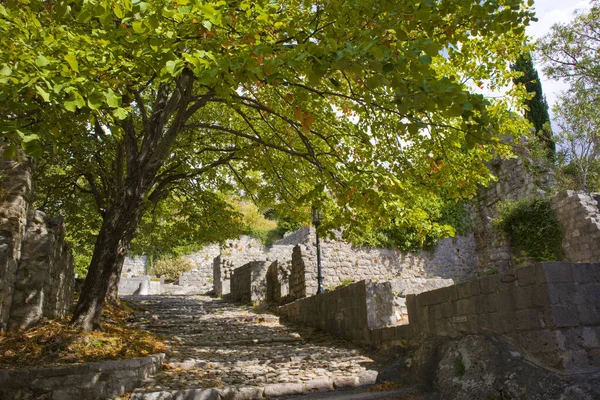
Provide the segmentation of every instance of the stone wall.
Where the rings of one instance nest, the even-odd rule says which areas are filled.
[[[266,300],[267,294],[267,272],[271,263],[266,261],[253,261],[235,269],[232,274],[230,283],[231,289],[230,298],[234,301],[258,305]]]
[[[600,261],[600,213],[597,200],[585,193],[572,191],[565,191],[555,196],[552,201],[552,205],[564,230],[564,238],[562,244],[563,249],[565,253],[565,260],[573,262],[596,262]]]
[[[187,287],[191,287],[189,286],[200,288],[213,284],[213,263],[215,257],[219,256],[221,249],[218,244],[205,246],[202,250],[186,255],[182,256],[182,258],[192,261],[195,266],[192,271],[181,274],[177,283],[182,286]]]
[[[494,182],[490,182],[488,187],[481,187],[470,210],[472,227],[477,246],[476,251],[481,275],[495,271],[506,272],[515,266],[514,253],[503,235],[492,227],[491,220],[498,216],[497,206],[504,200],[517,200],[525,198],[538,198],[550,195],[555,179],[551,166],[547,164],[545,160],[535,161],[526,147],[528,141],[522,137],[522,143],[513,148],[517,158],[505,160],[501,159],[495,159],[489,163],[490,170],[498,179]]]
[[[28,217],[28,222],[15,281],[9,321],[8,325],[9,329],[25,329],[37,323],[42,316],[49,318],[62,318],[67,314],[73,299],[74,279],[73,258],[70,246],[65,240],[65,230],[62,217],[51,219],[39,210],[30,210]]]
[[[147,274],[147,256],[139,256],[131,257],[127,256],[124,261],[121,276],[126,278],[143,276]]]
[[[116,398],[132,391],[145,379],[157,373],[165,356],[161,354],[143,358],[127,360],[109,361],[81,364],[68,367],[50,367],[38,369],[0,370],[0,399],[58,399],[67,400]]]
[[[267,288],[266,301],[270,303],[276,303],[282,301],[289,293],[289,279],[290,269],[283,266],[277,261],[273,261],[270,265],[267,272],[266,280]]]
[[[367,309],[367,282],[363,281],[324,294],[301,299],[278,308],[279,314],[291,320],[320,328],[342,337],[364,344],[393,345],[410,343],[415,345],[431,337],[455,337],[472,334],[495,334],[510,340],[530,358],[550,368],[572,372],[585,371],[600,368],[600,264],[538,263],[507,274],[490,276],[407,297],[409,324],[370,330]]]
[[[423,251],[419,254],[407,253],[396,250],[361,247],[356,247],[342,240],[322,240],[321,251],[323,282],[324,288],[333,288],[343,283],[368,279],[391,280],[439,277],[461,281],[477,276],[478,269],[475,239],[472,235],[441,240],[433,251]],[[292,255],[292,263],[290,277],[290,297],[296,299],[315,294],[317,289],[316,238],[312,235],[314,241],[295,246]]]
[[[65,315],[72,302],[73,290],[75,283],[71,250],[64,240],[64,226],[61,218],[51,219],[41,212],[31,209],[33,162],[20,152],[17,160],[7,160],[0,156],[0,330],[5,330],[10,324],[10,328],[22,328],[32,325],[42,317],[57,318]],[[6,144],[0,143],[0,155]]]
[[[13,288],[16,277],[18,262],[20,258],[22,242],[27,222],[27,214],[30,207],[31,197],[33,162],[20,153],[21,161],[13,160],[7,160],[0,156],[0,330],[4,329],[8,322],[13,294]],[[5,144],[0,142],[0,155],[4,150]]]
[[[132,295],[155,295],[162,294],[163,290],[164,278],[158,278],[144,275],[144,276],[131,277],[127,278],[122,277],[119,282],[118,292],[119,296]]]

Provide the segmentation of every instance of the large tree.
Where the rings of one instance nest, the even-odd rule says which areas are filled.
[[[572,86],[570,91],[561,94],[553,109],[558,129],[556,136],[557,141],[561,148],[561,158],[565,164],[572,164],[576,170],[578,190],[588,191],[590,178],[597,168],[600,155],[600,114],[598,110],[600,103],[600,97],[597,92],[586,89],[583,83],[577,83]]]
[[[199,190],[212,191],[233,182],[261,199],[270,196],[300,212],[312,203],[328,209],[325,227],[344,226],[348,235],[372,224],[430,228],[425,206],[442,197],[458,198],[473,195],[477,186],[491,179],[485,164],[494,154],[506,154],[508,147],[500,144],[501,136],[524,133],[509,108],[520,101],[510,94],[491,103],[471,89],[476,85],[497,89],[511,83],[506,59],[515,59],[524,41],[524,28],[533,14],[520,0],[493,0],[482,2],[413,0],[409,1],[216,1],[182,0],[120,1],[5,1],[0,6],[0,98],[4,101],[0,109],[8,123],[0,127],[10,145],[7,156],[22,142],[32,152],[48,141],[67,148],[77,147],[82,169],[79,185],[93,197],[102,222],[95,243],[93,258],[72,321],[84,329],[96,327],[104,300],[120,269],[120,259],[133,237],[144,213],[184,181],[197,183]]]
[[[538,52],[544,65],[543,70],[548,77],[558,80],[563,80],[571,84],[579,83],[588,88],[598,89],[600,85],[600,4],[598,0],[591,0],[592,8],[587,12],[580,11],[575,14],[573,20],[568,23],[553,25],[549,33],[538,41]]]

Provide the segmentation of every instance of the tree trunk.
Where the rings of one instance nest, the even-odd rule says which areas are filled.
[[[134,231],[137,227],[139,211],[142,205],[134,199],[123,199],[119,204],[115,205],[113,209],[108,212],[97,238],[91,263],[71,322],[78,328],[88,331],[98,329],[103,305],[111,287],[111,282],[116,283],[117,287],[124,258],[119,255],[123,239],[127,237],[127,232]]]
[[[117,264],[113,270],[113,274],[111,276],[108,289],[107,300],[109,304],[117,305],[119,302],[118,293],[118,289],[122,270],[126,256],[127,252],[123,250],[122,246],[119,250],[117,261]]]

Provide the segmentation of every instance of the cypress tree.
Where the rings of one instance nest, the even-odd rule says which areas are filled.
[[[513,71],[523,72],[523,76],[514,79],[515,84],[523,83],[528,93],[534,93],[534,96],[526,102],[528,109],[524,115],[534,126],[537,136],[547,145],[549,157],[553,157],[555,153],[555,144],[552,140],[552,134],[550,124],[550,119],[548,109],[548,105],[543,94],[541,82],[539,78],[538,73],[533,64],[530,53],[523,53],[511,67]]]

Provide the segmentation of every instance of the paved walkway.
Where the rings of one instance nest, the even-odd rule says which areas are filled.
[[[247,399],[284,397],[317,391],[358,387],[374,383],[377,375],[373,361],[350,343],[308,328],[283,326],[275,315],[254,312],[250,307],[232,304],[206,296],[145,296],[124,298],[140,307],[137,324],[164,337],[171,348],[162,371],[156,375],[132,395],[131,399],[160,400],[225,399]]]

